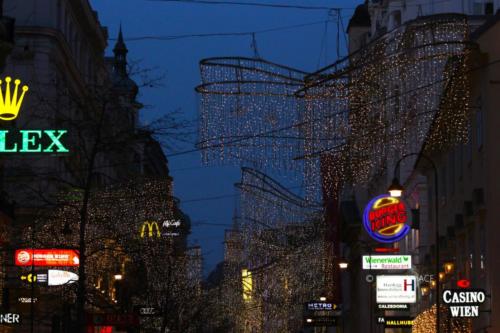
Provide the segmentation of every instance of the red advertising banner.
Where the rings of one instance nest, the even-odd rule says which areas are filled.
[[[102,313],[87,313],[87,326],[98,326],[102,327],[104,326],[127,327],[135,327],[139,326],[139,321],[140,323],[139,317],[135,314],[124,314]]]
[[[15,251],[15,266],[79,266],[79,255],[77,250],[65,249],[20,249]]]

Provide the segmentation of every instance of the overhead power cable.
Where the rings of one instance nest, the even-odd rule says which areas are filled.
[[[155,35],[143,36],[132,37],[126,38],[126,41],[129,42],[149,40],[160,40],[165,41],[190,38],[214,37],[247,36],[253,36],[257,34],[261,34],[266,33],[292,29],[309,26],[324,24],[326,20],[312,22],[299,24],[284,26],[252,31],[230,32],[202,33],[194,34],[165,35],[163,36],[160,35],[156,36]],[[110,40],[116,40],[116,38],[110,38]]]
[[[353,10],[357,7],[339,7],[315,6],[283,4],[277,4],[261,2],[252,2],[230,1],[204,0],[146,0],[153,2],[176,3],[196,4],[207,5],[223,5],[236,6],[259,7],[265,8],[286,9],[309,10]],[[444,0],[440,1],[436,0],[431,0],[425,3],[409,4],[405,4],[406,7],[419,7],[427,5],[432,5],[444,3],[448,3],[455,0]]]
[[[350,7],[337,7],[315,6],[296,5],[278,4],[254,2],[227,1],[201,0],[149,0],[147,1],[162,2],[173,2],[194,4],[213,5],[230,5],[243,6],[262,7],[273,8],[288,9],[311,10],[319,10],[342,9],[350,9],[352,10],[356,8]]]

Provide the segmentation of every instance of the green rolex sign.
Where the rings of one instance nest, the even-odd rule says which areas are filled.
[[[0,153],[68,153],[69,151],[64,144],[64,137],[68,130],[40,130],[36,129],[16,130],[0,130]],[[7,76],[4,80],[0,80],[0,120],[5,121],[11,121],[17,119],[24,98],[29,89],[26,85],[20,87],[21,83],[19,79],[14,80],[14,85],[11,84],[12,78]]]
[[[67,131],[65,130],[20,130],[19,133],[11,132],[8,130],[0,130],[0,153],[66,153],[70,151],[63,145],[63,138]]]

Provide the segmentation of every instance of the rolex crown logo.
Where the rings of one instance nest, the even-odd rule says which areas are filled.
[[[15,85],[13,94],[11,96],[11,77],[6,77],[4,81],[7,88],[3,89],[2,84],[2,80],[0,80],[0,119],[9,121],[17,118],[18,114],[26,92],[28,91],[28,86],[24,85],[22,88],[22,91],[18,99],[18,89],[21,82],[18,78],[14,82]]]

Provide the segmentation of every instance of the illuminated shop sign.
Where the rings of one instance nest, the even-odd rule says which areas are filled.
[[[15,266],[79,266],[79,256],[77,250],[65,249],[20,249],[15,251]]]
[[[336,304],[329,302],[319,302],[313,301],[315,302],[310,302],[306,303],[306,309],[310,311],[333,311],[338,309],[341,307],[337,304]]]
[[[362,258],[362,265],[363,269],[382,270],[402,270],[411,269],[411,255],[364,255]]]
[[[337,317],[333,316],[315,316],[310,318],[306,318],[304,324],[309,327],[320,327],[337,326]]]
[[[410,306],[409,304],[387,304],[383,303],[381,304],[377,304],[377,308],[378,310],[389,311],[405,311],[409,310]]]
[[[56,286],[74,283],[74,282],[78,281],[78,275],[72,272],[60,270],[48,270],[47,274],[48,276],[48,286]]]
[[[14,313],[6,313],[4,314],[0,314],[0,324],[19,324],[20,322],[20,314]]]
[[[376,278],[376,303],[416,303],[416,290],[417,284],[415,275],[378,275]]]
[[[161,236],[159,227],[157,222],[151,222],[147,221],[142,224],[142,225],[140,233],[140,237],[143,238],[146,236],[151,238],[155,236],[159,238]]]
[[[392,243],[400,240],[405,237],[410,230],[410,216],[408,207],[400,198],[392,197],[387,194],[383,194],[374,198],[369,202],[364,211],[363,222],[364,227],[371,237],[380,242],[387,243]]]
[[[92,327],[95,326],[110,326],[133,327],[138,327],[140,322],[139,317],[135,314],[125,314],[103,313],[86,313],[87,321],[87,325]]]
[[[379,324],[383,324],[385,328],[385,329],[396,328],[411,328],[413,325],[414,318],[412,317],[378,317],[377,319],[377,323]]]
[[[462,288],[462,289],[469,288],[470,286],[470,281],[466,279],[462,279],[457,281],[457,287]]]
[[[67,132],[66,130],[45,130],[28,129],[24,130],[0,130],[0,153],[65,153],[69,152],[63,142],[63,138]],[[26,93],[29,89],[25,84],[22,88],[20,93],[19,88],[21,81],[18,79],[14,80],[14,89],[11,93],[11,83],[12,79],[9,77],[5,77],[5,92],[2,86],[2,82],[0,79],[0,120],[7,121],[11,121],[17,118]]]
[[[450,315],[453,317],[459,318],[478,317],[480,312],[479,309],[480,305],[484,303],[486,299],[486,294],[483,290],[477,289],[457,290],[449,289],[443,291],[442,295],[442,299],[444,303],[449,309]]]
[[[149,316],[162,316],[161,310],[157,307],[153,306],[136,306],[134,307],[134,311],[137,315],[146,317]]]
[[[140,229],[140,238],[159,238],[162,236],[170,237],[175,236],[181,235],[178,229],[181,225],[181,222],[178,220],[165,220],[161,225],[161,230],[159,222],[153,221],[145,221],[142,225]]]
[[[39,300],[38,299],[37,297],[32,298],[30,297],[18,297],[18,302],[22,304],[25,304],[32,303],[32,299],[33,301],[33,303],[35,303]]]
[[[48,279],[48,278],[47,274],[34,274],[30,273],[26,275],[21,275],[20,278],[21,280],[26,282],[29,283],[36,283],[34,282],[42,283],[46,283]]]

